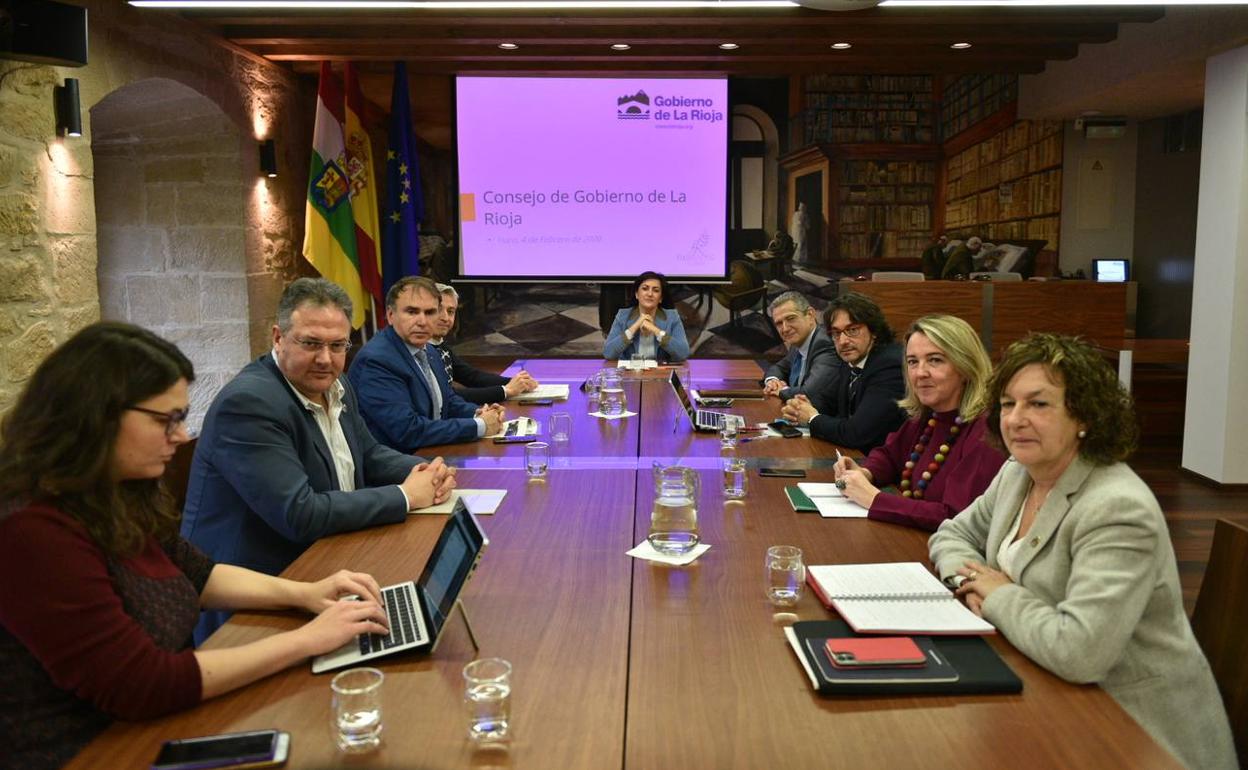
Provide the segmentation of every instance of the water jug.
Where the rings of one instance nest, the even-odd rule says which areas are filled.
[[[611,416],[623,414],[626,410],[626,404],[622,378],[619,370],[615,368],[608,368],[601,371],[600,409],[602,414]]]
[[[653,468],[655,495],[648,540],[658,552],[669,555],[681,555],[687,553],[697,545],[700,539],[697,518],[697,504],[699,497],[699,477],[693,469],[677,465],[664,466],[655,461]]]

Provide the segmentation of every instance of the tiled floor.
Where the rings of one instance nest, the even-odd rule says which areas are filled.
[[[460,284],[459,291],[476,295],[473,301],[464,303],[454,349],[462,356],[522,356],[592,357],[601,355],[605,335],[598,329],[598,288],[596,284],[518,284],[490,287],[488,304],[482,301],[484,290]],[[680,312],[694,357],[779,357],[784,351],[764,311],[766,302],[742,313],[736,325],[731,324],[728,311],[707,292],[700,292],[690,287],[675,287],[676,309]],[[767,282],[767,302],[789,288],[803,292],[820,311],[837,290],[834,284],[839,274],[814,268],[799,268],[783,279]]]

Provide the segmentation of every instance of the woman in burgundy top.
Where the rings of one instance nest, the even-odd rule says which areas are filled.
[[[907,331],[905,347],[906,394],[899,404],[911,417],[879,447],[872,450],[861,466],[845,456],[836,463],[837,483],[851,499],[868,509],[868,517],[934,531],[942,521],[953,517],[984,492],[1006,458],[983,440],[987,407],[986,385],[992,369],[989,358],[975,331],[962,319],[947,315],[929,315],[915,321]],[[880,486],[897,485],[899,494],[882,494]]]
[[[60,767],[114,719],[141,720],[183,709],[261,678],[308,657],[335,649],[361,632],[386,632],[377,583],[368,575],[343,571],[316,583],[297,583],[214,562],[178,536],[179,513],[160,479],[177,446],[189,440],[184,429],[193,366],[174,345],[136,326],[99,322],[79,332],[42,363],[0,425],[0,666],[7,682],[0,690],[0,767],[35,769]],[[192,650],[190,638],[201,608],[300,609],[319,614],[302,628],[231,649]],[[358,594],[364,601],[337,601],[344,594]]]

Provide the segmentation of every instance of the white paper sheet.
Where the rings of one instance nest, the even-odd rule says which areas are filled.
[[[454,509],[457,500],[463,498],[468,511],[476,515],[491,515],[496,512],[507,492],[505,489],[455,489],[447,500],[440,504],[412,511],[411,514],[450,514]]]
[[[655,550],[648,540],[643,540],[640,544],[625,553],[630,556],[656,562],[677,566],[681,566],[691,563],[708,550],[711,546],[705,543],[700,543],[689,552],[680,556],[673,556],[662,554]]]

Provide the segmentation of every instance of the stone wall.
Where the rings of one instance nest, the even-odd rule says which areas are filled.
[[[0,60],[0,367],[0,412],[10,407],[31,371],[54,346],[101,316],[97,261],[102,250],[107,254],[118,222],[154,224],[163,216],[174,228],[164,230],[166,267],[178,265],[199,280],[199,320],[179,319],[201,333],[178,339],[197,367],[207,372],[221,365],[205,352],[223,343],[252,357],[267,349],[276,300],[287,280],[310,270],[300,257],[302,215],[315,100],[315,83],[299,81],[291,72],[236,48],[169,12],[136,9],[110,0],[89,0],[90,64],[81,68],[61,68]],[[145,158],[143,170],[113,166],[109,151],[103,153],[104,168],[155,182],[162,176],[185,192],[169,197],[125,194],[126,182],[109,183],[108,222],[97,223],[92,109],[113,93],[132,86],[131,98],[158,112],[171,81],[198,95],[216,113],[215,135],[232,134],[235,143],[214,160],[201,154],[202,177],[172,180],[187,171],[181,161],[148,164],[143,142],[136,143],[133,157]],[[52,90],[67,76],[80,80],[84,136],[79,139],[57,137]],[[279,178],[263,180],[258,171],[257,140],[272,137],[278,145]],[[223,331],[206,328],[203,321],[239,312],[244,298],[237,291],[242,280],[248,322]],[[126,259],[142,259],[147,252],[127,246],[114,252]],[[240,239],[242,260],[214,266],[212,260],[236,258]],[[177,229],[178,223],[193,220],[197,233]],[[190,252],[209,262],[178,262]],[[105,306],[116,308],[116,298],[108,298]],[[228,177],[238,183],[217,184]]]

